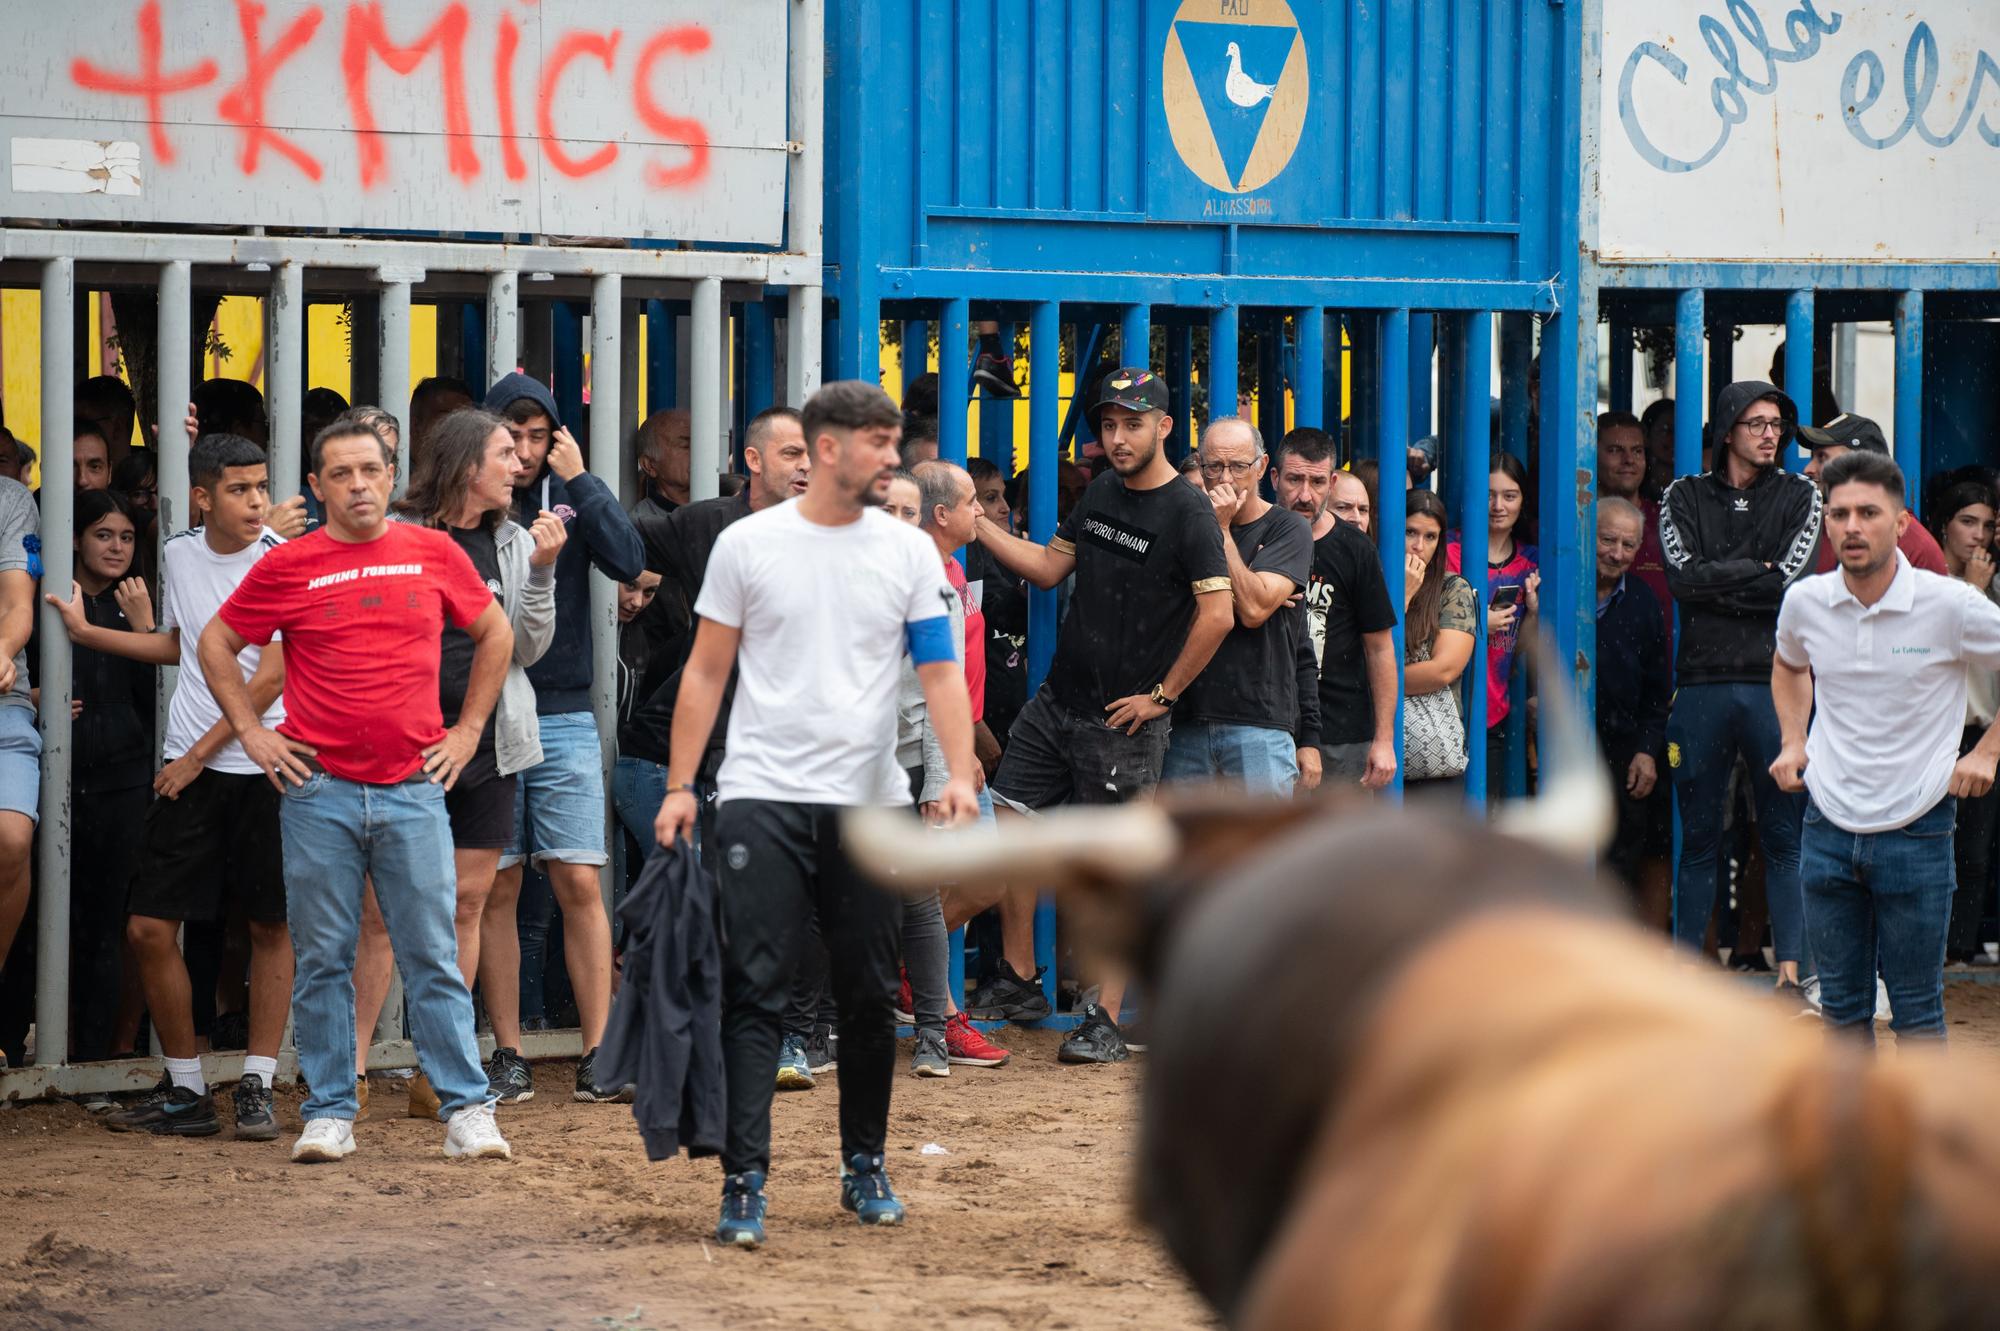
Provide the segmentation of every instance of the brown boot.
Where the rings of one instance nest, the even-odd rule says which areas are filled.
[[[441,1108],[441,1102],[426,1075],[419,1070],[411,1079],[408,1086],[408,1104],[407,1113],[410,1118],[437,1121]]]
[[[370,1116],[369,1099],[369,1082],[365,1075],[356,1078],[356,1090],[357,1110],[354,1121],[359,1122],[367,1120]]]

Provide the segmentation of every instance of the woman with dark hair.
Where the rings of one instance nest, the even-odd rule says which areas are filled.
[[[145,820],[153,780],[155,670],[140,662],[76,644],[72,657],[72,843],[71,942],[72,1047],[77,1060],[105,1059],[128,1049],[135,1043],[140,1005],[136,968],[124,965],[127,890],[138,868],[141,840],[134,832]],[[148,633],[155,625],[145,582],[132,574],[137,548],[137,516],[125,497],[111,490],[81,491],[75,496],[75,596],[89,625],[111,630]]]
[[[525,672],[546,650],[554,632],[554,564],[566,537],[562,521],[545,512],[527,532],[507,517],[513,501],[514,444],[503,419],[481,410],[467,407],[444,416],[434,428],[396,512],[399,519],[444,530],[460,546],[502,605],[514,630],[514,654],[498,701],[473,756],[445,796],[452,829],[457,886],[456,932],[460,967],[469,989],[478,978],[483,916],[501,854],[512,841],[517,813],[517,772],[542,760],[533,690]],[[355,969],[358,1092],[364,1090],[368,1045],[388,989],[392,956],[386,930],[371,890],[365,901]],[[464,630],[445,626],[438,683],[445,726],[456,724],[469,681],[474,645]],[[421,1074],[410,1083],[410,1116],[436,1118],[438,1100]],[[503,932],[513,936],[512,918]]]
[[[2000,853],[2000,785],[1981,796],[1960,796],[1956,813],[1954,846],[1956,877],[1946,948],[1947,961],[1970,962],[1980,955],[1980,930],[1993,891],[1995,869]],[[2000,588],[1996,588],[1996,516],[2000,516],[2000,496],[1984,481],[1965,481],[1951,487],[1929,508],[1928,526],[1942,548],[1949,575],[1963,580],[1991,599],[2000,600]],[[1960,754],[1969,753],[2000,713],[2000,673],[1972,666],[1967,673],[1967,700]]]
[[[1444,503],[1432,490],[1412,489],[1407,495],[1405,596],[1404,765],[1406,790],[1457,790],[1469,761],[1456,686],[1472,654],[1477,624],[1477,595],[1470,583],[1447,567],[1440,550],[1449,521]]]
[[[1538,611],[1538,549],[1517,539],[1524,529],[1523,516],[1529,491],[1526,468],[1514,455],[1502,451],[1493,457],[1489,480],[1486,592],[1488,642],[1487,708],[1488,780],[1493,790],[1505,789],[1506,730],[1511,708],[1511,674],[1522,627],[1532,624]],[[1456,537],[1449,541],[1446,554],[1447,566],[1452,572],[1463,572],[1461,542]]]

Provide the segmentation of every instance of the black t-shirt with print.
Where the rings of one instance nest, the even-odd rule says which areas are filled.
[[[1292,732],[1298,720],[1298,634],[1303,631],[1303,607],[1285,606],[1255,629],[1235,624],[1206,668],[1189,687],[1176,710],[1176,720],[1214,724],[1253,726]],[[1305,589],[1314,556],[1309,522],[1297,513],[1272,505],[1261,518],[1229,528],[1242,561],[1253,573],[1274,572],[1288,577],[1295,589]]]
[[[1177,477],[1151,490],[1131,490],[1109,470],[1095,479],[1056,531],[1054,548],[1074,551],[1077,563],[1074,589],[1047,681],[1056,702],[1092,717],[1117,698],[1146,694],[1163,680],[1185,643],[1199,591],[1227,589],[1228,574],[1221,533],[1206,494]]]
[[[1337,520],[1333,528],[1315,543],[1306,604],[1320,658],[1321,739],[1327,745],[1367,742],[1374,738],[1374,717],[1362,642],[1363,634],[1393,629],[1396,620],[1379,557],[1372,541],[1352,524]]]
[[[439,675],[439,694],[443,723],[448,727],[456,724],[468,685],[474,646],[469,633],[447,622],[442,635]],[[495,531],[484,527],[462,528],[447,526],[446,530],[465,553],[498,602],[503,597]],[[491,716],[482,731],[474,757],[467,764],[456,784],[468,785],[497,776],[494,727]]]
[[[986,630],[985,654],[987,671],[983,718],[995,736],[1004,743],[1014,720],[1025,705],[1027,697],[1027,595],[1024,581],[1009,571],[980,544],[967,548],[966,570],[969,583],[981,583]]]

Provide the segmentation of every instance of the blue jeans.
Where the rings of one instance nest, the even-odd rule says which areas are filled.
[[[1829,1026],[1850,1029],[1872,1044],[1878,960],[1893,1012],[1891,1026],[1900,1038],[1944,1040],[1943,969],[1955,878],[1954,841],[1957,800],[1949,796],[1901,830],[1859,835],[1837,827],[1810,801],[1804,817],[1802,872],[1814,950],[1819,961],[1824,1020]]]
[[[605,846],[605,795],[603,784],[601,744],[594,717],[588,712],[543,715],[537,718],[544,761],[519,773],[515,843],[501,857],[499,868],[510,868],[531,857],[537,867],[550,860],[577,865],[602,865],[608,862]]]
[[[1757,810],[1757,826],[1766,865],[1766,891],[1777,960],[1799,962],[1802,978],[1813,973],[1800,880],[1800,825],[1806,797],[1782,792],[1768,770],[1781,749],[1780,732],[1768,684],[1719,683],[1682,686],[1675,695],[1667,729],[1669,763],[1682,826],[1682,847],[1673,893],[1674,938],[1697,950],[1702,945],[1717,896],[1716,864],[1732,770],[1739,751],[1744,757]]]
[[[614,765],[612,798],[614,810],[625,831],[649,854],[654,844],[654,823],[664,799],[667,782],[667,770],[664,765],[632,757],[619,756]]]
[[[1253,793],[1290,797],[1298,778],[1296,743],[1288,730],[1257,726],[1196,722],[1178,724],[1173,728],[1162,772],[1162,782],[1209,780],[1226,782]]]
[[[359,784],[316,772],[301,787],[286,786],[280,810],[289,923],[295,956],[294,1035],[302,1072],[310,1088],[301,1116],[353,1119],[356,1113],[353,972],[365,875],[370,875],[401,973],[419,1061],[442,1102],[442,1116],[489,1100],[487,1076],[478,1059],[471,996],[459,972],[454,926],[457,878],[443,788],[420,778],[391,786]]]

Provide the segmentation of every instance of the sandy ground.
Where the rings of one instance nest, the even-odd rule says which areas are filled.
[[[967,1328],[1179,1327],[1211,1324],[1166,1257],[1132,1222],[1128,1203],[1138,1065],[1084,1070],[1055,1063],[1056,1034],[1008,1029],[1001,1037],[1017,1055],[1006,1069],[957,1068],[946,1082],[898,1078],[890,1132],[892,1180],[911,1211],[906,1228],[864,1231],[837,1205],[835,1095],[830,1082],[777,1099],[769,1246],[755,1253],[718,1250],[710,1241],[720,1183],[715,1161],[648,1163],[627,1107],[573,1104],[571,1064],[538,1065],[536,1099],[500,1112],[515,1160],[459,1164],[441,1158],[442,1125],[405,1118],[402,1091],[378,1081],[371,1120],[357,1127],[358,1152],[341,1165],[292,1166],[287,1158],[299,1093],[280,1088],[283,1140],[271,1143],[113,1136],[73,1104],[0,1109],[0,1325],[15,1330],[281,1325],[313,1328],[849,1328],[933,1325]]]
[[[1129,1206],[1134,1100],[1143,1065],[1077,1070],[1054,1063],[1056,1035],[1008,1029],[1015,1064],[1002,1070],[958,1069],[945,1083],[899,1078],[890,1136],[892,1177],[911,1210],[906,1229],[864,1232],[836,1204],[832,1087],[778,1097],[770,1246],[755,1254],[720,1250],[708,1241],[720,1182],[715,1162],[648,1164],[625,1107],[572,1104],[570,1065],[538,1066],[536,1100],[501,1112],[517,1157],[511,1163],[449,1164],[438,1153],[442,1126],[404,1118],[402,1091],[378,1082],[374,1118],[359,1127],[360,1150],[343,1165],[300,1167],[286,1161],[298,1092],[283,1092],[287,1138],[266,1144],[112,1136],[70,1103],[0,1109],[0,1325],[16,1331],[279,1323],[314,1328],[618,1329],[728,1327],[1158,1328],[1213,1325],[1159,1248],[1132,1223]],[[1953,983],[1947,988],[1953,1046],[1965,1057],[2000,1058],[2000,984]]]

